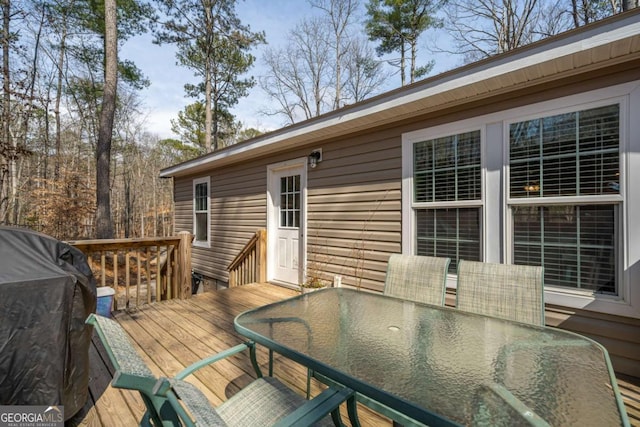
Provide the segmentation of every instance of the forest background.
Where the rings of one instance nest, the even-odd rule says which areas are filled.
[[[3,83],[0,95],[0,224],[25,226],[61,239],[168,236],[173,234],[172,182],[158,178],[160,169],[297,122],[306,120],[445,70],[433,58],[457,58],[458,65],[495,55],[639,6],[639,0],[312,0],[288,2],[290,8],[305,9],[298,21],[282,22],[281,33],[274,38],[260,29],[260,22],[243,22],[241,16],[259,16],[242,12],[242,0],[0,0],[2,18],[0,75]],[[163,46],[185,72],[171,82],[172,90],[180,88],[191,101],[170,120],[173,137],[167,138],[148,126],[149,107],[140,96],[151,83],[134,60],[120,58],[117,53],[132,39]],[[271,124],[267,127],[250,126],[238,114],[238,103],[251,98],[261,101],[255,114]],[[287,1],[264,1],[262,7],[287,7]]]

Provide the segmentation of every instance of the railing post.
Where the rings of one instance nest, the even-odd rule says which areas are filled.
[[[266,258],[267,250],[267,234],[266,229],[261,229],[257,232],[258,234],[258,241],[256,246],[257,250],[256,258],[257,280],[258,283],[264,283],[267,281],[266,277],[266,266],[267,262]]]
[[[178,298],[183,299],[187,299],[191,297],[191,244],[193,236],[187,231],[182,231],[178,233],[180,240],[178,251],[178,265],[179,289],[180,289]]]

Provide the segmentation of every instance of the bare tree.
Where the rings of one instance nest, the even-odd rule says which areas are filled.
[[[328,110],[333,103],[335,98],[330,90],[334,85],[332,72],[331,53],[326,41],[329,37],[326,26],[318,18],[305,20],[289,32],[289,44],[283,49],[266,49],[264,56],[264,61],[267,67],[266,76],[259,83],[269,96],[279,104],[279,108],[264,112],[270,115],[284,115],[289,123],[294,123],[301,118],[306,119],[317,116]]]
[[[333,34],[333,41],[330,46],[335,51],[334,62],[334,71],[335,89],[333,109],[341,108],[343,79],[342,70],[345,57],[350,51],[350,39],[348,29],[359,6],[359,0],[310,0],[311,5],[325,12],[326,18]]]
[[[501,53],[529,43],[541,37],[538,33],[536,26],[540,17],[540,2],[536,0],[478,0],[474,2],[470,2],[463,0],[451,0],[445,10],[447,17],[445,26],[455,41],[457,51],[452,53],[463,54],[467,60],[471,61]]]
[[[288,44],[281,48],[267,48],[262,59],[268,70],[260,80],[260,86],[277,106],[262,112],[267,115],[282,115],[288,124],[314,117],[353,102],[358,102],[375,93],[380,89],[388,75],[383,72],[381,63],[375,60],[374,53],[366,41],[356,36],[350,24],[357,5],[352,1],[328,0],[314,2],[326,15],[305,19],[288,34]]]
[[[2,34],[2,74],[3,82],[2,111],[2,128],[0,146],[0,223],[4,223],[9,209],[9,189],[8,185],[9,181],[11,159],[13,155],[13,147],[10,130],[11,116],[11,74],[10,70],[11,32],[11,4],[10,0],[2,0],[2,15],[3,19]]]
[[[118,56],[117,51],[117,21],[116,0],[105,0],[105,73],[104,90],[96,155],[96,238],[113,238],[113,224],[111,216],[110,193],[110,168],[112,135],[116,104]]]
[[[360,102],[378,93],[383,84],[390,76],[389,72],[384,71],[382,62],[375,59],[375,54],[373,49],[367,41],[362,38],[354,38],[350,44],[350,48],[344,57],[345,65],[344,97],[355,102]]]

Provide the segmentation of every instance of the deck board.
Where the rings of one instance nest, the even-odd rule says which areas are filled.
[[[235,332],[233,321],[236,315],[246,310],[296,295],[296,291],[276,286],[263,284],[252,284],[198,295],[188,300],[173,300],[144,306],[139,310],[131,313],[119,312],[114,316],[128,333],[134,345],[155,375],[173,376],[191,363],[240,343],[246,340]],[[144,406],[138,394],[125,390],[117,390],[109,386],[113,370],[98,339],[94,338],[90,353],[90,399],[80,413],[66,423],[67,427],[81,426],[102,427],[137,425],[144,412]],[[253,369],[246,355],[240,355],[199,371],[190,381],[200,388],[214,405],[224,401],[253,379]],[[618,382],[632,426],[640,427],[640,379],[619,375]],[[280,356],[276,356],[274,364],[274,374],[303,395],[306,389],[306,368]],[[359,416],[363,426],[391,426],[390,421],[363,407],[359,407]],[[257,355],[262,371],[267,373],[268,353],[264,348],[259,348]],[[311,390],[314,395],[320,392],[320,386],[315,382]],[[346,424],[349,419],[343,414]]]

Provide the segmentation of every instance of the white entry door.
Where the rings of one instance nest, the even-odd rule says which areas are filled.
[[[270,169],[270,213],[268,239],[270,249],[268,252],[270,260],[269,264],[272,268],[271,279],[295,285],[300,284],[301,268],[303,261],[303,243],[302,239],[304,226],[304,185],[306,181],[304,174],[304,165],[286,163]]]

